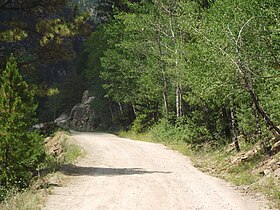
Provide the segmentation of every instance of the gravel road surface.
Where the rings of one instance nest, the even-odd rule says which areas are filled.
[[[52,193],[48,197],[45,205],[44,210],[105,210],[109,209],[114,210],[175,210],[249,210],[268,209],[264,200],[256,198],[250,197],[234,189],[234,187],[224,181],[205,174],[196,169],[188,158],[159,144],[135,141],[121,138],[114,135],[102,133],[73,133],[74,142],[84,148],[87,153],[86,157],[82,159],[76,164],[65,169],[64,172],[70,178],[65,187],[55,187]]]

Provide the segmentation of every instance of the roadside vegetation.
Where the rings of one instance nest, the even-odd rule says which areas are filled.
[[[5,199],[0,204],[0,209],[7,210],[37,210],[41,209],[44,203],[46,197],[48,193],[50,193],[53,186],[63,186],[65,181],[64,174],[60,172],[60,168],[64,165],[74,163],[78,158],[83,157],[85,153],[80,147],[76,145],[71,142],[71,138],[68,134],[63,131],[58,131],[50,137],[45,139],[45,149],[47,156],[46,161],[42,163],[42,167],[37,176],[33,178],[28,188],[20,190],[16,189],[13,192],[12,188],[8,193]]]
[[[45,162],[41,163],[42,166],[36,177],[33,177],[30,184],[28,188],[22,189],[20,190],[15,188],[8,191],[7,195],[0,205],[0,209],[7,210],[37,210],[41,209],[44,203],[46,196],[50,193],[53,186],[62,186],[65,182],[65,175],[60,172],[60,168],[64,165],[74,163],[78,158],[83,157],[85,153],[80,147],[76,145],[71,142],[71,138],[66,132],[62,131],[58,131],[50,137],[46,138],[44,142],[44,145],[47,156]]]

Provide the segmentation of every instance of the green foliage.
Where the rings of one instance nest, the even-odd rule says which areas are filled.
[[[70,164],[75,162],[78,159],[76,158],[80,158],[84,156],[85,154],[85,153],[78,145],[72,144],[66,142],[62,143],[64,144],[63,147],[65,151],[64,159],[64,163],[66,164]]]
[[[5,69],[2,73],[0,79],[0,160],[0,169],[1,167],[0,184],[3,198],[6,189],[14,187],[25,188],[29,183],[31,178],[35,172],[37,165],[44,157],[44,153],[42,143],[42,137],[36,133],[31,131],[32,127],[36,121],[34,116],[37,106],[34,101],[34,93],[23,80],[17,68],[17,64],[15,59],[12,55],[7,64]]]
[[[40,40],[40,45],[43,46],[47,45],[49,42],[54,41],[58,44],[62,43],[63,39],[74,36],[83,31],[80,29],[85,25],[89,14],[85,14],[74,18],[74,21],[68,22],[59,18],[53,19],[44,19],[38,22],[36,26],[36,31],[39,33],[43,34],[42,38]]]
[[[30,1],[23,3],[19,0],[16,0],[12,2],[6,1],[1,4],[0,25],[1,25],[0,34],[0,40],[1,44],[0,53],[1,51],[0,69],[4,68],[5,64],[8,59],[10,52],[14,53],[16,57],[20,58],[18,61],[20,66],[28,66],[25,68],[29,68],[29,65],[35,63],[45,63],[61,61],[63,59],[73,58],[75,49],[70,43],[73,42],[73,38],[79,36],[84,36],[90,33],[92,30],[89,25],[89,13],[77,14],[77,11],[69,5],[67,0],[47,1],[46,0]]]
[[[146,115],[148,114],[140,114],[140,116],[139,114],[133,122],[132,128],[132,132],[133,131],[137,133],[143,133],[147,130],[149,126],[149,122],[150,120],[148,116]]]
[[[166,119],[162,119],[159,123],[152,127],[150,131],[154,139],[158,141],[171,142],[183,142],[197,144],[204,142],[210,138],[207,136],[208,132],[206,128],[202,126],[196,126],[191,120],[186,118],[183,118],[178,120],[175,124],[169,123],[171,122]]]
[[[162,139],[168,141],[182,141],[197,144],[210,141],[215,144],[223,144],[228,142],[233,132],[232,124],[231,107],[236,111],[237,130],[245,136],[256,140],[257,128],[259,124],[263,132],[263,137],[267,137],[267,125],[263,119],[262,112],[256,108],[256,101],[268,116],[276,125],[280,123],[279,112],[280,108],[278,103],[280,83],[279,70],[279,15],[279,2],[272,0],[267,1],[253,0],[247,1],[243,0],[239,1],[228,0],[224,1],[175,1],[154,0],[128,3],[126,12],[115,12],[113,18],[98,28],[87,42],[86,52],[89,56],[86,71],[86,77],[92,81],[94,87],[103,92],[99,97],[107,97],[111,104],[118,103],[132,107],[136,118],[132,125],[132,130],[136,132],[144,132],[150,129],[156,139]],[[257,112],[259,120],[258,124],[255,116]],[[112,113],[119,117],[121,113]],[[257,98],[252,97],[252,91]]]
[[[51,137],[48,137],[53,139],[48,141],[52,141],[51,145],[48,145],[47,148],[53,149],[53,145],[58,146],[58,145],[62,147],[63,153],[57,154],[48,154],[45,159],[39,167],[40,169],[40,177],[31,181],[29,188],[25,189],[19,190],[15,188],[9,188],[8,191],[5,189],[0,187],[0,192],[1,189],[6,190],[2,192],[8,193],[5,199],[3,202],[0,202],[0,210],[40,210],[45,202],[46,197],[49,192],[50,183],[54,178],[57,180],[64,180],[63,174],[59,170],[63,165],[68,164],[73,164],[79,157],[83,157],[85,155],[85,151],[77,145],[73,145],[70,141],[69,136],[64,132],[54,132]]]
[[[22,40],[28,36],[26,32],[24,30],[20,29],[19,29],[15,28],[17,29],[6,30],[8,31],[2,32],[0,34],[0,41],[9,42],[14,42]]]
[[[176,129],[174,125],[173,125],[166,119],[162,119],[158,124],[152,127],[150,131],[152,135],[153,138],[158,141],[164,141],[169,142],[179,140],[184,140],[177,137],[179,136],[182,137]],[[185,138],[184,136],[183,138]]]

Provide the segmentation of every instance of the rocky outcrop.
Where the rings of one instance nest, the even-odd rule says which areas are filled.
[[[85,90],[83,94],[82,101],[81,103],[76,105],[72,108],[70,112],[64,112],[60,117],[55,120],[55,123],[59,126],[68,129],[79,131],[93,131],[98,127],[100,122],[99,118],[96,113],[92,107],[92,105],[94,102],[94,97],[90,95],[88,90]]]

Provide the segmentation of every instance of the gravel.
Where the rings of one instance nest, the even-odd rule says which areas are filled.
[[[233,188],[236,188],[225,181],[212,177],[201,172],[193,166],[189,158],[167,148],[160,144],[143,142],[120,138],[114,135],[102,133],[74,133],[73,136],[75,142],[85,149],[87,155],[76,164],[64,168],[63,173],[69,176],[69,182],[63,187],[55,187],[51,195],[48,196],[47,201],[43,210],[100,210],[104,209],[121,210],[176,210],[184,209],[189,210],[248,210],[269,209],[265,200],[259,197],[251,197]]]

